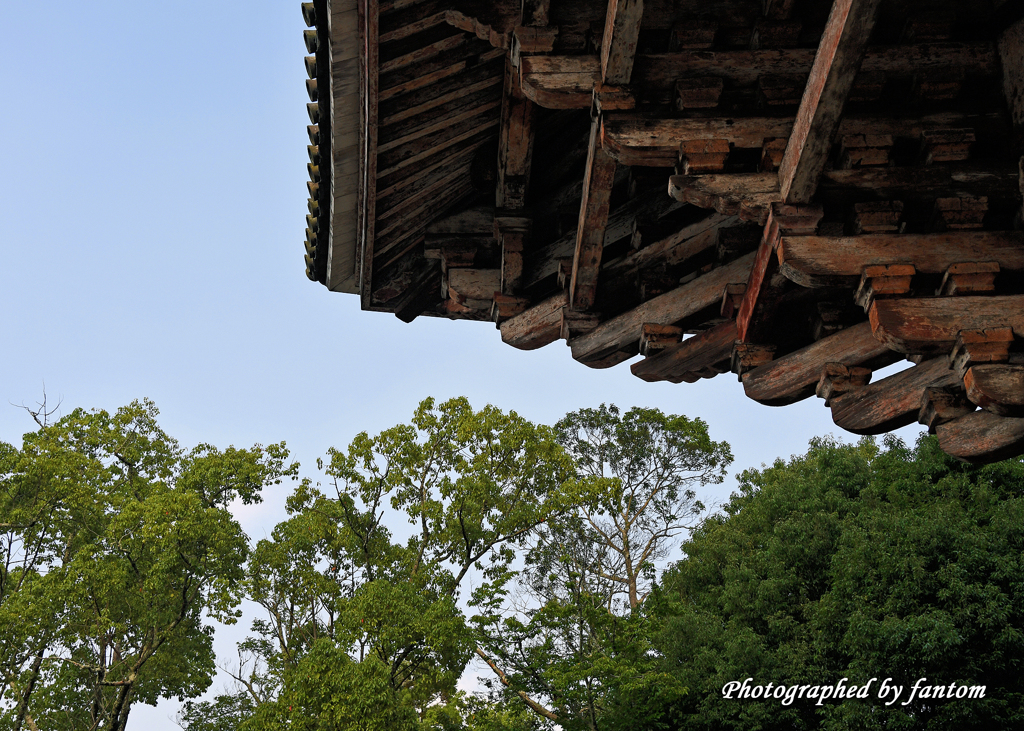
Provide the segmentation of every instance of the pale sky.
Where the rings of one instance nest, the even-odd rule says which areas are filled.
[[[804,451],[811,436],[839,432],[817,398],[777,410],[750,402],[731,373],[695,384],[648,384],[630,375],[628,364],[595,371],[573,361],[563,341],[526,353],[504,345],[493,325],[422,318],[405,325],[392,315],[360,312],[357,296],[331,293],[305,279],[302,244],[306,209],[306,96],[300,3],[258,1],[144,3],[121,1],[17,3],[7,0],[0,7],[0,438],[16,444],[35,425],[16,404],[34,404],[45,389],[51,404],[61,398],[63,414],[77,407],[115,409],[137,398],[152,398],[161,410],[161,426],[186,446],[206,441],[221,447],[286,440],[308,476],[316,477],[315,461],[330,446],[344,447],[359,430],[374,432],[408,420],[420,399],[466,395],[477,409],[488,403],[549,424],[571,410],[603,403],[649,406],[706,420],[713,439],[729,441],[736,459],[729,473]],[[262,538],[283,515],[284,490],[267,494],[265,504],[238,514],[251,537]],[[133,706],[130,728],[173,731],[178,702],[165,700],[159,707]],[[216,645],[226,661],[234,651],[232,638],[221,631]],[[732,479],[702,498],[725,500],[736,482]],[[900,432],[913,442],[918,426]]]

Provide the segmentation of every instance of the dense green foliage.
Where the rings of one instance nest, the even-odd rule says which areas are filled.
[[[766,469],[746,471],[725,514],[705,523],[683,547],[688,557],[666,576],[657,611],[665,619],[657,641],[669,671],[692,692],[671,708],[680,729],[1014,729],[1024,727],[1024,465],[1017,459],[981,468],[968,467],[943,454],[933,438],[923,438],[912,451],[893,438],[882,452],[869,440],[854,446],[816,440],[807,455]],[[845,676],[855,685],[877,677],[870,698],[822,703],[724,699],[721,692],[725,683],[752,677],[757,684],[832,685]],[[909,699],[909,688],[921,677],[930,685],[985,685],[986,699]],[[886,677],[906,689],[898,702],[886,708],[875,692]]]
[[[209,685],[214,671],[211,626],[203,621],[204,614],[222,621],[233,621],[243,592],[241,564],[247,553],[247,539],[227,507],[235,498],[247,503],[259,501],[261,488],[295,472],[296,466],[286,467],[284,444],[222,451],[205,444],[185,453],[156,423],[157,410],[150,402],[136,402],[112,414],[78,410],[25,436],[21,449],[0,443],[0,698],[0,720],[5,728],[86,729],[124,730],[133,702],[154,703],[161,697],[196,697]]]

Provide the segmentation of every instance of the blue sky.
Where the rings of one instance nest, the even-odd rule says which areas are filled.
[[[202,441],[222,446],[286,440],[309,476],[315,476],[315,460],[331,445],[342,447],[360,430],[376,431],[406,420],[422,398],[466,395],[476,407],[489,403],[550,424],[568,411],[605,402],[653,407],[707,420],[713,438],[730,442],[736,459],[731,472],[804,451],[811,436],[839,432],[819,399],[776,410],[748,401],[732,374],[691,385],[647,384],[631,376],[627,364],[595,371],[573,361],[563,342],[525,353],[503,345],[493,325],[420,318],[407,326],[392,315],[360,312],[357,296],[330,293],[303,276],[306,155],[303,25],[298,2],[98,2],[1,3],[0,16],[0,440],[17,443],[33,422],[15,405],[39,401],[44,387],[51,403],[62,398],[62,412],[78,407],[114,409],[136,398],[151,397],[162,411],[161,425],[187,447]],[[283,515],[283,490],[238,515],[254,539],[263,536]],[[132,708],[131,726],[170,731],[177,701]],[[732,478],[704,498],[724,500],[735,483]],[[231,653],[231,637],[223,632],[217,647]],[[901,433],[911,441],[919,428],[911,426]]]

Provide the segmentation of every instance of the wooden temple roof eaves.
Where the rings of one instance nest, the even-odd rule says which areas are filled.
[[[321,1],[329,24],[329,89],[319,100],[321,128],[330,127],[330,161],[320,175],[321,228],[307,231],[307,273],[331,289],[360,294],[362,309],[394,313],[407,322],[421,315],[494,322],[508,345],[527,350],[565,339],[576,361],[602,369],[642,354],[630,370],[645,381],[692,382],[731,371],[738,375],[749,398],[777,406],[818,394],[838,425],[855,433],[877,433],[918,420],[939,434],[943,448],[963,459],[984,461],[1024,450],[1024,330],[1015,330],[1023,308],[1024,64],[1024,3],[998,0],[382,0]],[[872,371],[911,358],[912,368],[870,384]],[[325,84],[318,49],[314,89]],[[932,330],[900,325],[903,316]],[[957,315],[963,305],[979,315]]]

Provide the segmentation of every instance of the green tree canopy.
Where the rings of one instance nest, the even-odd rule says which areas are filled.
[[[881,452],[870,439],[848,446],[826,439],[814,440],[807,455],[741,474],[740,487],[722,515],[705,523],[683,547],[687,557],[664,577],[664,590],[654,603],[664,623],[658,642],[666,668],[692,692],[665,710],[683,729],[1016,729],[1024,726],[1024,581],[1024,464],[1019,460],[971,468],[943,454],[932,437],[925,437],[911,450],[892,437]],[[723,685],[750,677],[761,685],[833,685],[844,677],[857,686],[877,677],[869,699],[834,702],[724,699]],[[922,677],[930,685],[987,686],[985,699],[918,698],[904,706],[912,685]],[[906,689],[898,702],[887,707],[877,699],[877,688],[886,677]]]

